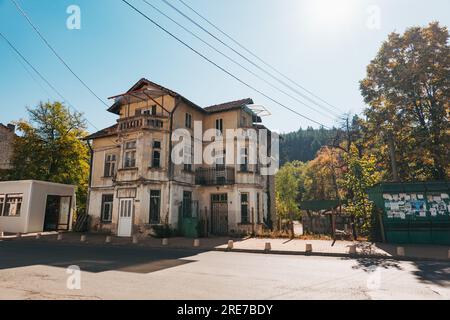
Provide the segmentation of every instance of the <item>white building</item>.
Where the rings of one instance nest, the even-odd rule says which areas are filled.
[[[10,181],[0,182],[0,231],[14,233],[23,233],[64,230],[71,230],[72,218],[76,203],[75,186],[41,181],[29,180],[23,180],[21,181]]]

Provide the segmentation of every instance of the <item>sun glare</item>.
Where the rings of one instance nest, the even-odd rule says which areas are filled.
[[[354,17],[359,1],[357,0],[307,0],[304,7],[306,10],[305,12],[309,21],[316,27],[324,26],[328,28],[333,27],[338,27],[341,25],[347,24]]]

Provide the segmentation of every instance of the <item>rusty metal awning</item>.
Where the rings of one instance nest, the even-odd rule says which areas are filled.
[[[141,99],[145,99],[150,97],[154,99],[155,99],[167,94],[165,91],[158,89],[142,88],[144,89],[135,90],[130,92],[126,92],[121,94],[110,97],[107,99],[116,99],[126,97],[128,96],[133,97],[138,97]]]
[[[271,112],[263,105],[253,104],[249,104],[245,106],[249,109],[259,117],[271,116]]]
[[[168,112],[161,104],[156,101],[156,99],[168,94],[166,91],[160,89],[148,88],[142,88],[142,89],[131,91],[110,97],[107,99],[114,99],[115,101],[113,105],[107,110],[111,112],[116,113],[117,108],[124,104],[128,104],[141,101],[146,101],[150,100],[160,106],[164,110]]]

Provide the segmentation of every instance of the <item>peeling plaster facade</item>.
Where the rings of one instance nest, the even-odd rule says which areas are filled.
[[[91,217],[91,230],[127,236],[138,233],[149,233],[155,224],[168,224],[174,229],[180,228],[180,217],[189,209],[192,215],[208,221],[209,233],[217,233],[218,214],[225,219],[226,233],[260,232],[264,226],[275,225],[275,210],[274,177],[261,175],[257,166],[249,164],[247,172],[241,172],[239,165],[227,165],[227,174],[223,181],[218,178],[224,172],[216,171],[215,165],[195,164],[190,168],[172,163],[170,154],[176,143],[170,138],[174,129],[183,128],[193,133],[194,121],[201,121],[204,130],[216,127],[216,120],[221,119],[224,129],[241,128],[257,128],[254,115],[244,104],[228,107],[201,108],[178,94],[145,79],[141,79],[127,93],[114,97],[115,101],[112,107],[107,110],[119,116],[116,125],[93,134],[86,139],[91,143],[92,155],[91,174],[88,204],[88,212]],[[242,193],[247,194],[247,209],[245,222],[242,216]],[[125,219],[131,219],[131,230],[124,229]],[[200,177],[202,170],[208,173],[207,179]],[[214,204],[216,198],[220,198],[222,203],[218,206]],[[202,141],[204,149],[211,141]],[[154,161],[158,156],[155,152],[159,153],[159,164]],[[191,128],[189,128],[187,117],[191,119]],[[226,194],[225,197],[213,196]]]

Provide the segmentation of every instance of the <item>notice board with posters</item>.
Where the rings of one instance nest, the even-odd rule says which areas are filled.
[[[369,199],[374,203],[377,210],[374,212],[379,212],[378,220],[381,220],[380,227],[380,232],[384,233],[386,242],[397,243],[416,243],[450,245],[450,182],[444,181],[434,182],[388,183],[381,183],[373,187],[368,190]]]
[[[450,198],[448,193],[444,192],[431,193],[427,192],[416,192],[410,193],[403,192],[399,193],[383,193],[384,207],[385,214],[388,219],[396,218],[401,219],[406,219],[409,217],[417,218],[436,217],[444,217],[450,215]]]

